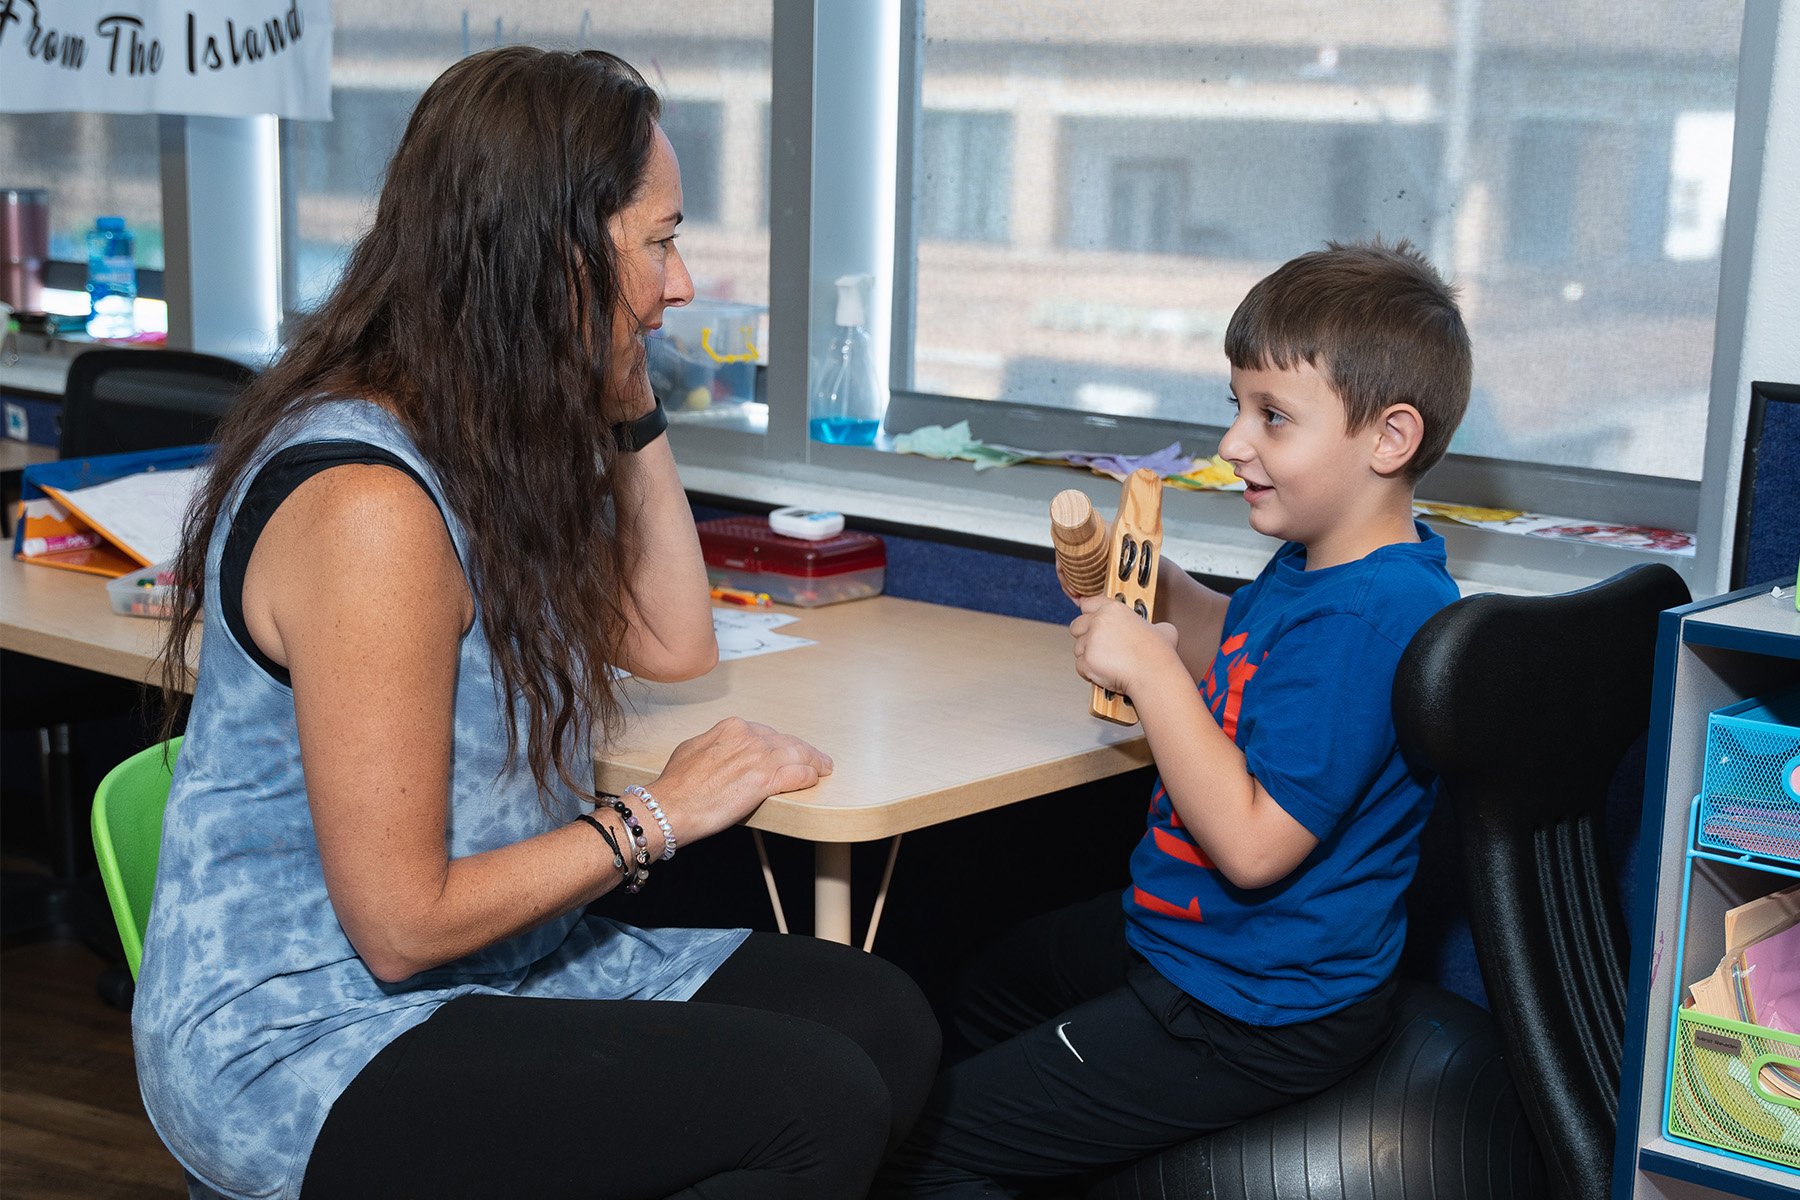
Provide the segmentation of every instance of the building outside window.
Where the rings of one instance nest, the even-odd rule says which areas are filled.
[[[463,55],[502,44],[528,44],[557,49],[602,48],[630,61],[664,97],[664,128],[681,162],[684,190],[683,248],[701,297],[766,305],[768,292],[767,167],[771,0],[695,0],[650,6],[563,6],[535,0],[502,8],[472,9],[455,0],[427,0],[400,8],[374,0],[334,0],[333,122],[285,122],[284,184],[289,194],[289,305],[303,310],[316,304],[339,275],[351,244],[369,224],[383,172],[413,106],[431,80]]]
[[[921,122],[919,236],[935,240],[1005,243],[1008,236],[1008,208],[1010,201],[1010,120],[1006,114],[926,111]]]
[[[1477,355],[1473,405],[1452,449],[1466,455],[1691,480],[1700,476],[1743,4],[1718,0],[1650,10],[1606,0],[1551,6],[1516,0],[1298,1],[1274,19],[1254,0],[1195,6],[1160,0],[1053,6],[990,0],[925,0],[911,390],[1222,426],[1230,420],[1222,333],[1244,291],[1281,262],[1333,239],[1409,239],[1461,289]],[[973,166],[946,171],[939,112],[980,112],[1008,122],[1009,137],[987,154],[1010,187],[1005,238],[977,238],[940,214],[961,212]]]

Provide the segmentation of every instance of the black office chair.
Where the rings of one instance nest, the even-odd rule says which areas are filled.
[[[1730,586],[1731,590],[1775,582],[1785,587],[1793,585],[1800,558],[1800,384],[1753,382],[1738,498]]]
[[[94,348],[72,360],[66,381],[58,454],[64,459],[211,442],[218,422],[257,375],[255,371],[235,361],[211,355],[172,350],[153,351]]]
[[[1370,1063],[1321,1096],[1155,1155],[1099,1184],[1088,1200],[1439,1200],[1545,1196],[1581,1200],[1608,1194],[1622,1060],[1628,942],[1606,850],[1603,808],[1620,759],[1648,725],[1657,613],[1690,599],[1684,582],[1665,565],[1635,568],[1589,589],[1550,597],[1474,596],[1455,602],[1425,624],[1403,655],[1393,690],[1394,719],[1404,751],[1440,773],[1439,795],[1457,816],[1472,929],[1493,1016],[1428,984],[1404,983],[1398,1032]]]
[[[1402,657],[1393,692],[1396,727],[1405,752],[1439,772],[1439,796],[1457,815],[1470,917],[1482,976],[1524,1112],[1546,1157],[1552,1194],[1564,1200],[1583,1200],[1608,1194],[1618,1114],[1627,992],[1628,938],[1607,849],[1604,805],[1614,771],[1649,723],[1658,613],[1689,601],[1689,589],[1672,568],[1660,564],[1636,567],[1586,589],[1549,597],[1473,596],[1454,603],[1425,624]]]
[[[1369,1062],[1327,1092],[1151,1156],[1100,1182],[1086,1200],[1533,1200],[1548,1195],[1544,1163],[1513,1088],[1492,1021],[1480,1008],[1429,983],[1401,982],[1395,1032]]]

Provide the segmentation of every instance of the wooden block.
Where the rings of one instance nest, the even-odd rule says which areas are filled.
[[[1133,608],[1145,621],[1151,618],[1156,593],[1158,565],[1163,537],[1161,514],[1162,484],[1160,477],[1148,469],[1138,469],[1123,482],[1118,517],[1113,523],[1104,593]],[[1138,718],[1127,696],[1094,686],[1090,709],[1092,715],[1124,725],[1136,725]]]
[[[1052,540],[1063,579],[1078,596],[1100,595],[1105,589],[1109,545],[1104,525],[1084,491],[1069,489],[1057,494],[1050,506]]]

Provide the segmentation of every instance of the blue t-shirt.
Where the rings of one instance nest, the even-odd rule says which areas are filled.
[[[1249,771],[1286,812],[1320,840],[1318,846],[1283,880],[1258,890],[1237,889],[1186,833],[1159,778],[1153,793],[1145,835],[1131,858],[1133,883],[1124,896],[1130,944],[1173,984],[1227,1016],[1258,1025],[1284,1025],[1332,1013],[1373,993],[1395,968],[1406,932],[1403,896],[1417,865],[1419,832],[1429,812],[1436,780],[1399,752],[1391,715],[1391,689],[1399,658],[1418,627],[1460,593],[1446,570],[1443,539],[1419,523],[1420,542],[1387,545],[1356,561],[1308,573],[1302,544],[1286,543],[1254,581],[1231,597],[1220,647],[1201,689],[1215,719],[1246,755]]]

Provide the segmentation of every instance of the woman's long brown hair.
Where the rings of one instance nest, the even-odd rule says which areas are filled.
[[[202,611],[206,554],[226,501],[271,432],[289,416],[336,397],[374,396],[395,412],[438,478],[468,538],[467,563],[507,720],[509,764],[518,753],[517,707],[526,709],[525,759],[543,794],[554,777],[590,797],[594,782],[571,769],[575,754],[592,729],[615,735],[622,711],[608,671],[623,632],[624,565],[638,550],[621,543],[608,518],[617,448],[610,432],[614,321],[635,319],[622,307],[618,262],[606,223],[635,197],[650,158],[660,106],[657,95],[630,65],[602,51],[550,52],[515,45],[464,58],[438,78],[419,101],[387,172],[373,226],[352,251],[340,282],[223,423],[209,481],[187,516],[175,571],[183,599],[161,650],[166,736],[172,731],[190,634]]]

